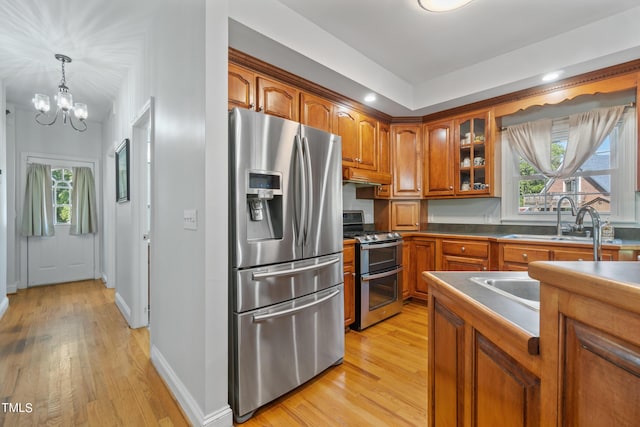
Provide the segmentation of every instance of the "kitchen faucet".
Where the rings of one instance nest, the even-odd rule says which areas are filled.
[[[589,206],[582,206],[578,211],[576,217],[576,224],[580,232],[583,228],[583,220],[585,213],[589,213],[591,217],[593,225],[593,247],[594,261],[600,261],[601,253],[601,219],[597,211],[593,207]]]
[[[571,207],[571,212],[573,216],[577,216],[576,206],[574,200],[570,196],[564,195],[558,200],[556,209],[557,215],[557,236],[562,236],[561,213],[561,205],[564,200],[569,200]]]

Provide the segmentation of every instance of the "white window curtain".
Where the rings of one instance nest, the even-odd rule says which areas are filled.
[[[87,167],[73,167],[73,187],[71,197],[71,221],[70,234],[74,235],[91,234],[98,232],[97,221],[97,213],[94,178],[91,169]]]
[[[619,121],[624,111],[625,105],[606,108],[601,108],[569,116],[569,135],[565,155],[560,166],[554,170],[551,165],[551,129],[552,121],[547,119],[524,123],[508,127],[507,131],[510,142],[515,151],[546,177],[561,179],[569,178],[590,158]]]
[[[51,175],[51,167],[47,164],[29,164],[27,174],[27,178],[22,223],[22,235],[27,237],[38,236],[53,236],[55,232],[53,222],[52,184]]]

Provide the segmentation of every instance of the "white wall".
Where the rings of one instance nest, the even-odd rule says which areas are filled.
[[[13,265],[8,266],[11,277],[16,277],[18,288],[25,288],[27,284],[27,252],[26,247],[27,239],[19,235],[20,223],[22,216],[22,206],[24,199],[25,177],[20,175],[21,167],[20,163],[23,153],[33,153],[50,155],[56,157],[87,160],[95,162],[96,188],[98,209],[100,213],[102,204],[101,167],[102,123],[87,121],[88,127],[85,132],[76,132],[68,125],[64,125],[59,122],[51,126],[41,126],[34,121],[34,111],[15,106],[13,114],[15,114],[15,131],[12,150],[13,158],[12,176],[15,177],[15,185],[8,189],[15,206],[14,231],[10,239],[14,239],[19,247],[19,251]],[[102,233],[101,229],[96,235],[98,250],[96,254],[96,270],[100,272],[100,241]],[[98,223],[101,228],[102,215],[98,215]]]
[[[374,223],[374,201],[371,199],[356,199],[356,184],[352,183],[347,183],[342,185],[343,206],[343,210],[363,210],[365,217],[365,223],[370,224]]]
[[[4,84],[0,79],[0,182],[0,319],[8,308],[7,289],[7,277],[8,279],[7,264],[8,231],[7,216],[7,164],[6,117],[5,113],[6,107],[6,100]]]

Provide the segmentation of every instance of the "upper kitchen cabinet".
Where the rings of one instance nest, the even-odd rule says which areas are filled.
[[[257,110],[268,114],[295,121],[298,121],[300,91],[293,87],[261,76],[257,76]]]
[[[377,171],[377,146],[378,136],[377,121],[346,107],[338,106],[334,109],[333,128],[333,133],[342,136],[342,154],[343,166],[366,170]]]
[[[300,121],[302,124],[317,128],[329,132],[333,132],[332,124],[334,113],[334,104],[327,100],[302,91],[300,99]]]
[[[249,70],[230,63],[228,66],[228,109],[230,110],[235,107],[250,109],[254,109],[255,105],[254,97],[255,95],[255,82],[256,74]]]
[[[358,146],[359,154],[357,158],[358,163],[357,167],[361,169],[374,170],[378,169],[377,155],[378,151],[378,124],[376,120],[362,114],[359,116],[358,139]]]
[[[493,174],[494,168],[493,145],[494,141],[492,121],[493,117],[490,110],[484,110],[474,114],[457,118],[455,122],[455,132],[454,136],[455,152],[454,168],[457,172],[455,176],[454,190],[457,196],[490,196],[494,194],[494,180]]]
[[[393,177],[392,188],[392,194],[394,198],[420,198],[422,195],[422,169],[421,124],[413,124],[409,125],[391,125],[392,145],[392,173]]]
[[[359,115],[356,111],[348,109],[344,107],[338,107],[334,109],[333,126],[333,133],[340,136],[342,140],[342,160],[343,166],[349,166],[358,167],[358,142],[359,120]]]
[[[424,125],[424,172],[423,177],[424,197],[441,196],[450,196],[454,194],[455,176],[455,171],[453,166],[455,162],[453,138],[454,132],[454,122],[451,120],[441,122]]]
[[[391,166],[391,138],[390,127],[388,124],[380,123],[378,125],[378,171],[391,176],[392,171]],[[392,197],[391,184],[379,185],[374,187],[375,191],[375,198],[388,198]]]

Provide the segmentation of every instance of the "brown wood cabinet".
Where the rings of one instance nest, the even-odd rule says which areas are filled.
[[[435,259],[436,259],[436,239],[426,239],[419,237],[412,241],[411,246],[412,270],[413,274],[410,285],[410,295],[414,298],[427,301],[428,295],[428,289],[427,284],[422,278],[422,271],[435,271],[436,267]]]
[[[624,427],[637,426],[640,418],[640,406],[637,401],[640,394],[640,293],[637,286],[640,270],[637,263],[587,263],[583,269],[576,265],[540,264],[531,267],[531,274],[541,282],[540,342],[541,355],[545,362],[542,371],[542,404],[541,425],[568,426],[609,426]]]
[[[571,245],[560,246],[556,245],[548,245],[543,242],[536,244],[529,242],[520,242],[516,243],[499,243],[499,270],[504,271],[527,271],[529,263],[535,261],[589,261],[593,260],[593,252],[591,248],[582,248]],[[606,261],[618,260],[618,251],[610,249],[606,249],[602,251],[601,260]]]
[[[454,187],[456,196],[487,196],[492,194],[494,184],[494,155],[493,151],[494,135],[492,123],[493,117],[491,110],[483,110],[476,113],[455,119],[455,132],[454,136],[455,152],[454,169],[456,170]]]
[[[490,242],[475,241],[453,240],[446,239],[442,241],[442,270],[447,271],[486,271],[490,269]]]
[[[349,243],[344,245],[343,250],[344,276],[344,324],[345,328],[350,326],[355,320],[355,243]]]
[[[541,402],[540,359],[536,354],[530,354],[529,340],[536,339],[509,322],[501,321],[482,305],[459,297],[458,293],[437,280],[429,279],[428,361],[427,378],[428,385],[427,402],[428,426],[540,426]]]
[[[412,253],[411,246],[412,238],[403,238],[402,261],[402,265],[403,269],[402,274],[402,296],[403,300],[408,299],[411,295],[411,285],[413,276],[412,269]]]
[[[333,129],[332,125],[334,113],[334,104],[329,101],[314,95],[302,92],[300,96],[300,121],[302,124],[317,128],[331,133]]]
[[[454,124],[452,120],[442,122],[424,125],[424,171],[423,175],[424,193],[424,197],[443,196],[449,196],[454,194],[455,160],[453,146]]]
[[[391,162],[392,155],[391,154],[391,135],[390,126],[384,123],[378,122],[378,171],[382,173],[391,175],[392,171]],[[375,191],[374,198],[390,198],[392,195],[392,184],[383,185],[375,186]]]
[[[360,113],[358,123],[358,156],[357,158],[358,168],[369,170],[378,170],[378,124],[376,120],[361,114]]]
[[[392,168],[393,174],[392,193],[394,198],[420,198],[422,195],[422,161],[421,126],[417,124],[415,125],[391,125],[392,147]]]
[[[334,109],[333,128],[333,133],[340,136],[342,140],[342,162],[343,166],[347,166],[358,167],[359,141],[359,115],[356,111],[343,107],[339,107]]]
[[[381,230],[404,231],[416,231],[426,228],[428,208],[426,200],[388,200],[378,199],[374,201],[374,216],[376,228]]]
[[[299,103],[300,91],[293,87],[262,76],[257,76],[257,110],[268,114],[295,121],[299,121]]]
[[[230,110],[235,107],[247,109],[254,109],[255,105],[255,100],[254,102],[256,75],[252,71],[234,64],[228,64],[228,109]]]

